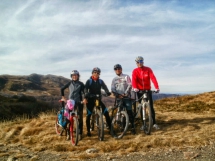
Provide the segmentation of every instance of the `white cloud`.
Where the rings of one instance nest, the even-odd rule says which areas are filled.
[[[215,68],[213,64],[215,48],[214,44],[215,36],[213,33],[215,28],[215,22],[214,15],[215,11],[213,2],[205,2],[204,8],[199,2],[188,2],[184,5],[178,1],[162,2],[154,1],[143,3],[134,1],[130,2],[105,0],[101,1],[57,1],[53,0],[47,1],[15,1],[0,2],[1,13],[0,18],[1,23],[0,30],[0,70],[0,74],[21,74],[21,75],[34,73],[43,74],[54,74],[69,77],[69,72],[73,69],[80,70],[84,83],[90,75],[92,68],[98,65],[102,70],[102,77],[109,86],[113,76],[114,76],[113,65],[119,62],[123,67],[123,71],[131,76],[132,69],[136,67],[134,61],[135,57],[141,54],[145,59],[145,65],[151,67],[156,75],[162,92],[176,93],[179,92],[189,92],[210,91],[214,84],[211,80],[215,80],[215,76],[211,75]]]

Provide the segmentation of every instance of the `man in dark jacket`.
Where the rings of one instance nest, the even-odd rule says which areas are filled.
[[[96,94],[101,95],[101,89],[105,89],[104,90],[108,96],[111,95],[111,94],[108,89],[105,83],[99,77],[101,71],[98,67],[94,67],[92,71],[92,76],[86,81],[85,88],[85,98],[87,98],[87,102],[89,102],[86,104],[87,108],[87,116],[86,120],[87,130],[87,136],[91,136],[90,129],[90,119],[93,109],[95,106],[95,102],[94,98],[90,97],[91,94],[98,95]],[[111,127],[111,122],[109,114],[107,109],[101,99],[98,101],[100,101],[99,103],[101,106],[102,107],[102,111],[105,117],[106,117],[106,121],[110,129]]]

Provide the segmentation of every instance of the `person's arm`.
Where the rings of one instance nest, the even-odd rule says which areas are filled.
[[[64,90],[69,87],[69,85],[72,83],[70,82],[68,83],[61,88],[61,95],[63,100],[65,101],[66,100],[64,94]]]
[[[129,76],[127,75],[125,78],[128,86],[126,90],[125,91],[125,95],[129,95],[132,87],[131,80]]]
[[[152,81],[154,86],[156,90],[159,90],[159,86],[156,78],[152,70],[150,68],[149,73],[149,74],[151,81]]]
[[[109,92],[109,90],[103,80],[102,81],[102,85],[101,83],[102,90],[103,88],[108,96],[112,94]]]
[[[85,94],[84,98],[88,98],[89,96],[89,79],[88,79],[85,84],[84,90],[84,94]]]
[[[112,92],[116,92],[115,81],[115,77],[112,81],[111,86],[111,90]]]
[[[83,100],[82,99],[83,104],[86,104],[87,103],[87,99],[85,97],[85,86],[82,82],[81,85],[81,93]]]
[[[137,75],[136,77],[136,72],[137,71],[133,70],[132,75],[132,87],[134,88],[138,87],[136,85],[136,79]]]

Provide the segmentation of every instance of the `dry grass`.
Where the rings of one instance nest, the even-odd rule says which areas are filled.
[[[167,148],[175,149],[192,146],[208,145],[212,142],[215,142],[215,115],[215,92],[210,92],[192,96],[183,96],[175,98],[168,98],[161,100],[155,102],[156,115],[158,123],[162,130],[153,131],[151,135],[146,135],[138,129],[141,127],[137,123],[137,135],[131,135],[129,131],[124,138],[120,140],[116,140],[109,135],[107,130],[105,130],[105,140],[101,142],[97,140],[96,132],[92,132],[92,137],[88,137],[84,136],[77,146],[72,146],[69,141],[66,141],[66,136],[57,136],[54,128],[55,114],[51,113],[42,113],[38,118],[30,119],[22,119],[14,121],[4,122],[0,123],[0,143],[13,144],[20,144],[29,148],[35,151],[48,151],[52,153],[66,153],[74,158],[81,159],[93,158],[105,153],[110,153],[118,155],[122,155],[133,152],[146,152],[152,149],[156,150],[163,149],[169,149]],[[90,148],[94,148],[98,150],[98,153],[87,154],[85,151]],[[84,121],[84,134],[86,133],[85,119]],[[20,153],[16,157],[20,157],[24,154]],[[6,153],[0,153],[0,155],[9,155]],[[197,104],[196,108],[190,108]]]

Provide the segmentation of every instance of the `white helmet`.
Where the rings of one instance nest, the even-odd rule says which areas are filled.
[[[137,56],[139,57],[136,57],[135,61],[137,62],[142,61],[143,63],[144,60],[142,56]]]
[[[71,76],[75,74],[77,74],[79,77],[79,72],[76,70],[74,70],[71,72]]]

